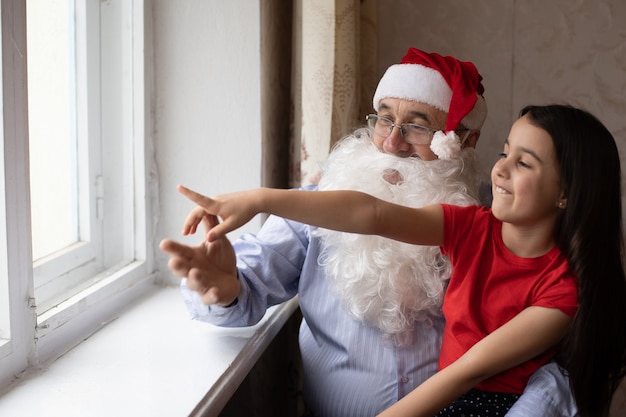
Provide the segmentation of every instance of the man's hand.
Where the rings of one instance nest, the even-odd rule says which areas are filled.
[[[236,259],[234,250],[227,237],[222,237],[212,242],[205,241],[197,246],[188,246],[169,239],[164,239],[159,246],[162,251],[170,255],[168,266],[176,276],[187,277],[187,287],[200,295],[203,303],[224,306],[230,305],[238,297],[240,290],[240,285],[237,278]],[[207,233],[213,227],[218,224],[217,217],[205,214],[201,219]]]

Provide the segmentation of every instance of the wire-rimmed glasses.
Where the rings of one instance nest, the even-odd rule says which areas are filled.
[[[410,123],[396,124],[391,120],[383,116],[372,114],[366,116],[366,119],[370,128],[377,134],[385,138],[391,135],[394,127],[399,129],[404,141],[412,145],[424,145],[429,144],[433,136],[436,131],[417,124]]]

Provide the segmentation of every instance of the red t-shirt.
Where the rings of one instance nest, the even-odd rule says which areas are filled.
[[[567,259],[556,246],[544,255],[534,258],[521,258],[510,252],[503,243],[501,233],[502,223],[493,216],[490,209],[477,206],[460,207],[442,204],[445,222],[444,244],[441,248],[443,254],[449,256],[453,269],[444,300],[443,311],[446,321],[439,364],[441,370],[459,358],[477,342],[501,326],[529,306],[556,308],[573,317],[577,307],[577,291],[574,277],[569,269]],[[482,382],[476,388],[487,391],[498,392],[522,393],[531,374],[548,361],[555,352],[551,350],[529,361]]]

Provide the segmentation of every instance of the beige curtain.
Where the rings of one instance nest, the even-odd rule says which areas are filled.
[[[292,66],[293,122],[290,186],[314,184],[318,181],[320,174],[320,165],[326,158],[333,145],[343,136],[364,123],[364,115],[372,111],[371,99],[378,77],[376,66],[377,59],[376,28],[377,0],[297,0],[294,4],[294,25]]]

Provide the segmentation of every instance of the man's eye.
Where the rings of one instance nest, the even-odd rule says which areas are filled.
[[[420,134],[427,132],[428,132],[428,129],[422,126],[414,124],[405,124],[404,126],[407,132],[415,133]]]

